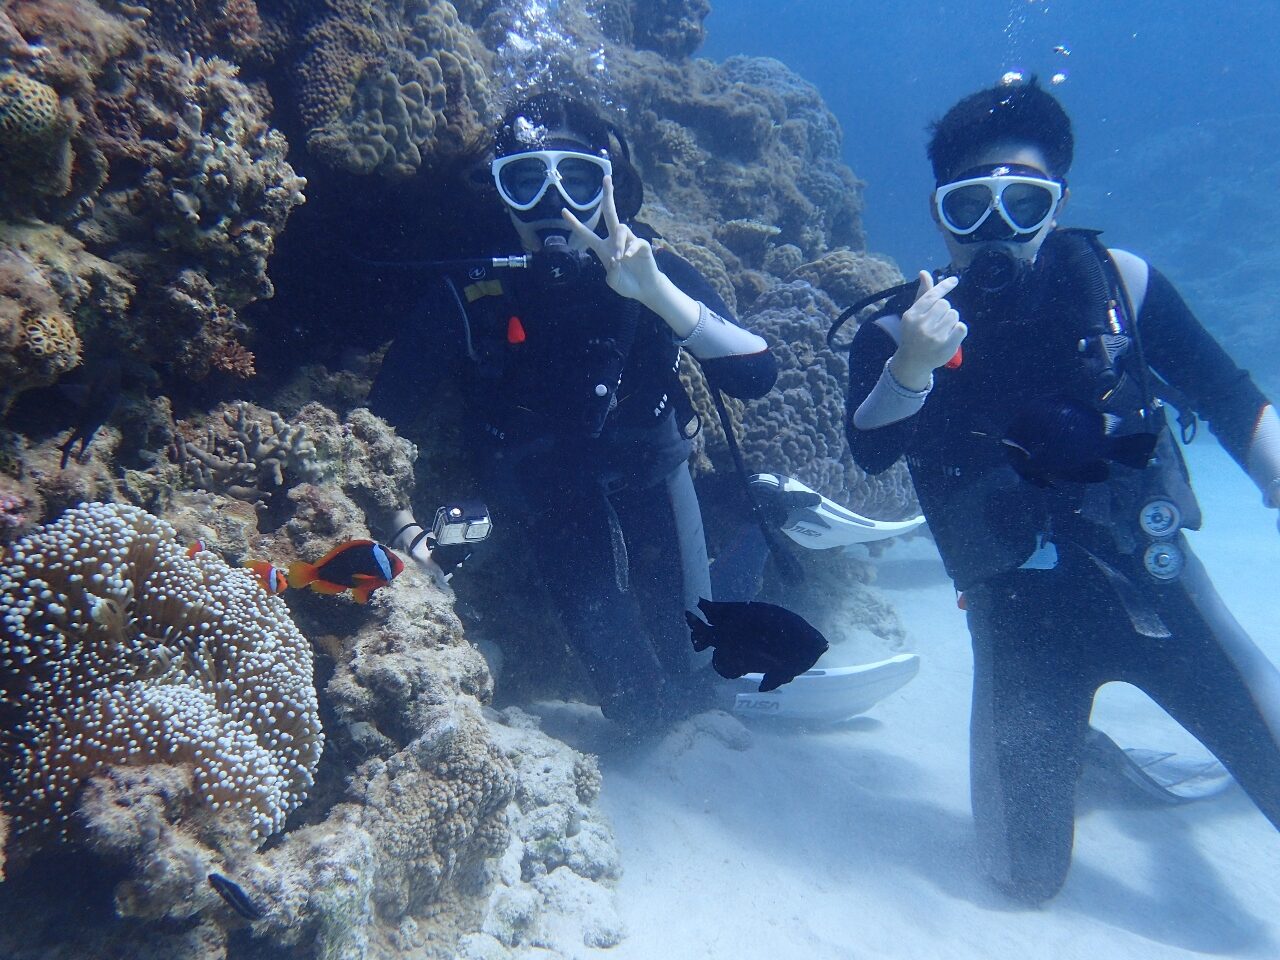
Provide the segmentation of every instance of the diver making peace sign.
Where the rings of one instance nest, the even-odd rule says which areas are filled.
[[[540,94],[511,109],[493,138],[492,181],[525,255],[495,258],[515,245],[513,236],[485,236],[479,244],[489,258],[445,272],[421,322],[407,324],[388,352],[369,398],[372,410],[399,426],[430,402],[443,368],[459,383],[470,441],[481,456],[481,496],[493,511],[495,555],[512,528],[520,528],[536,546],[538,572],[574,652],[586,668],[606,714],[631,729],[658,729],[668,719],[709,705],[710,669],[695,670],[685,613],[711,592],[700,510],[689,470],[691,408],[676,372],[681,348],[696,358],[719,389],[746,400],[766,394],[776,379],[776,363],[763,339],[736,324],[727,305],[698,271],[671,251],[651,244],[652,231],[634,220],[644,192],[621,135],[590,108],[554,94]],[[429,562],[429,541],[406,508],[387,521],[394,543],[420,563]]]

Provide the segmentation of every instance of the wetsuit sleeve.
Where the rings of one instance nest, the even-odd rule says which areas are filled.
[[[1269,402],[1247,372],[1239,367],[1196,318],[1168,279],[1152,267],[1138,322],[1144,353],[1151,368],[1176,389],[1185,393],[1196,414],[1205,419],[1214,434],[1234,459],[1247,469],[1249,452],[1259,420]]]
[[[441,378],[441,371],[448,368],[448,349],[443,347],[444,342],[456,339],[445,336],[447,310],[446,291],[432,291],[406,318],[385,355],[368,397],[368,406],[373,412],[398,428],[407,425],[430,399]]]
[[[896,344],[892,336],[875,322],[867,321],[860,326],[851,345],[849,357],[849,388],[846,399],[846,436],[854,461],[867,473],[876,474],[888,469],[907,451],[915,435],[919,417],[912,416],[884,426],[863,430],[854,425],[854,415],[879,382],[887,362],[896,350]]]
[[[709,379],[720,389],[731,396],[743,399],[756,399],[768,393],[777,379],[777,361],[763,340],[738,325],[729,307],[706,278],[692,265],[669,250],[656,251],[655,258],[661,271],[681,290],[704,306],[698,327],[687,340],[681,342],[698,361]]]

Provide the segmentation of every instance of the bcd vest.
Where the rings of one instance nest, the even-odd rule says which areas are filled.
[[[915,488],[950,575],[961,590],[1023,564],[1045,538],[1102,556],[1133,555],[1151,542],[1139,523],[1144,506],[1158,499],[1176,504],[1183,528],[1198,529],[1201,519],[1184,464],[1154,390],[1155,377],[1144,362],[1137,325],[1119,276],[1093,231],[1057,230],[1043,244],[1034,273],[1021,290],[999,302],[984,303],[965,295],[963,283],[951,299],[969,328],[961,367],[935,371],[935,387],[920,414],[915,440],[907,456]],[[1063,398],[1083,403],[1114,419],[1113,436],[1145,432],[1158,435],[1154,456],[1144,470],[1111,463],[1108,480],[1091,484],[1057,481],[1041,488],[1021,478],[1010,463],[1002,441],[1019,410],[1030,401]],[[897,301],[887,309],[899,314],[910,302]]]

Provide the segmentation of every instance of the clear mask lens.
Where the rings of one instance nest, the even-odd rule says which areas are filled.
[[[504,202],[518,210],[527,210],[536,205],[553,185],[568,204],[578,210],[587,210],[595,206],[602,198],[604,177],[613,172],[609,160],[588,154],[568,151],[534,151],[499,158],[492,163],[495,181]]]
[[[966,236],[974,233],[995,214],[1016,233],[1035,233],[1052,217],[1062,196],[1061,184],[1053,181],[1027,177],[990,176],[964,180],[939,187],[935,194],[935,201],[940,219],[946,228],[958,236]]]

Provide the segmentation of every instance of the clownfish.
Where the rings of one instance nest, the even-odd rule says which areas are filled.
[[[264,560],[257,561],[247,561],[242,565],[252,572],[269,595],[279,594],[289,587],[286,571]]]
[[[205,542],[200,539],[196,539],[191,543],[186,552],[186,556],[189,558],[193,558],[198,553],[207,549]]]
[[[297,588],[309,586],[315,592],[328,595],[337,595],[349,590],[357,603],[366,603],[374,590],[387,585],[402,572],[404,565],[398,556],[382,544],[365,538],[340,544],[314,564],[298,561],[291,563],[288,572],[288,585]]]

